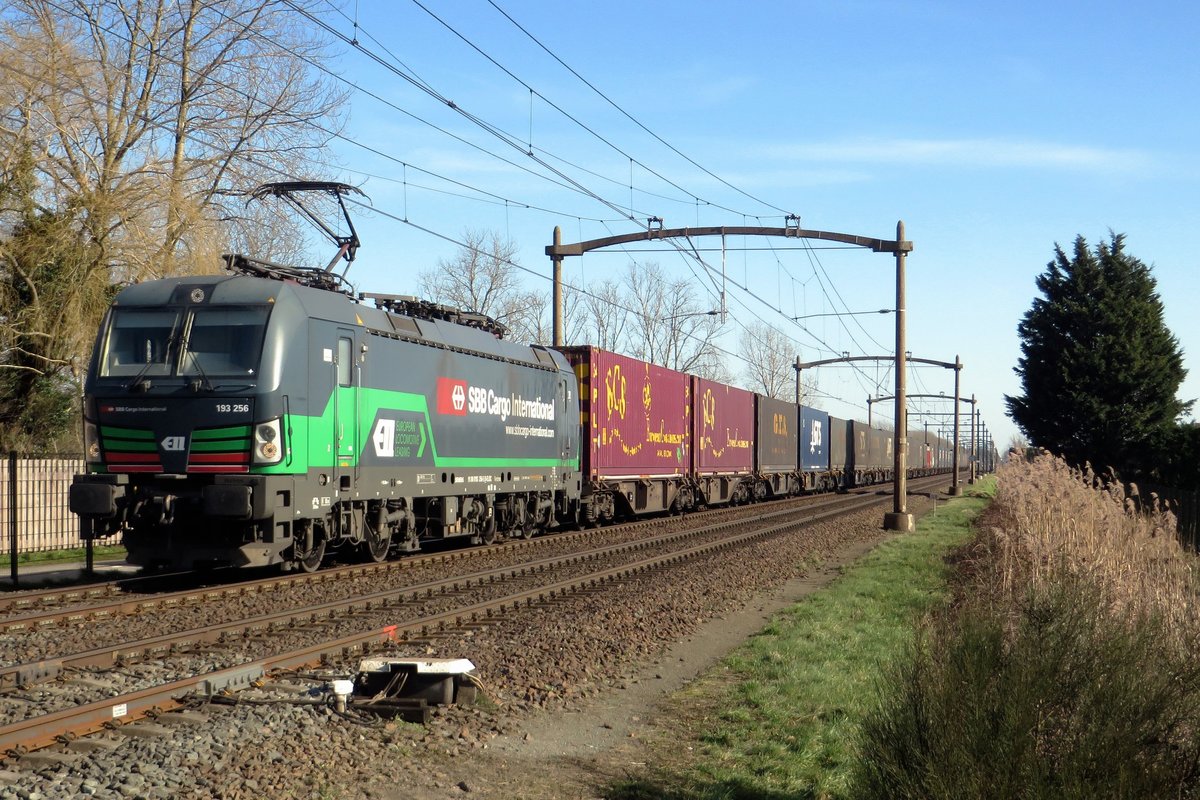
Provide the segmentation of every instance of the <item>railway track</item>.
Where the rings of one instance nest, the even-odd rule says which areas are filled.
[[[823,497],[819,503],[751,507],[752,520],[733,513],[727,519],[632,541],[599,544],[594,531],[503,545],[527,559],[535,542],[576,543],[583,551],[545,556],[533,562],[496,566],[450,577],[397,586],[304,607],[232,621],[5,667],[0,672],[0,705],[11,700],[0,735],[0,752],[12,757],[183,706],[192,697],[209,697],[243,688],[277,671],[341,662],[366,652],[459,628],[491,624],[512,610],[555,600],[569,593],[598,590],[609,584],[791,530],[807,522],[882,502],[883,497]],[[276,579],[272,591],[281,595],[300,581],[345,581],[350,574],[364,570],[395,579],[391,564]],[[158,613],[183,599],[158,597],[152,603],[120,601],[104,614]],[[473,562],[489,549],[475,549],[400,562],[409,565],[455,559]],[[11,636],[64,624],[62,619],[40,625],[27,613],[24,624],[7,628]],[[146,665],[131,681],[114,680],[114,670],[127,673],[134,664]],[[245,585],[221,588],[222,597],[235,597],[248,590]],[[691,515],[687,522],[709,522],[713,516]],[[67,617],[86,622],[77,610]],[[944,476],[929,481],[940,486]],[[421,571],[410,566],[408,576]]]
[[[302,585],[339,584],[365,576],[396,575],[399,579],[417,569],[469,562],[484,557],[508,553],[520,556],[561,543],[572,548],[580,541],[638,535],[666,524],[679,525],[679,518],[647,518],[604,528],[565,533],[528,540],[518,539],[487,547],[463,548],[380,563],[337,566],[314,573],[297,573],[246,579],[242,570],[226,570],[216,574],[219,583],[206,585],[198,573],[159,574],[129,577],[95,584],[23,592],[0,596],[0,635],[60,626],[90,623],[171,608],[204,604],[236,597],[264,596]],[[813,495],[762,505],[723,508],[688,514],[682,524],[706,524],[707,520],[758,516],[766,509],[815,505],[830,502],[831,495]],[[182,583],[186,588],[168,591],[161,588]]]

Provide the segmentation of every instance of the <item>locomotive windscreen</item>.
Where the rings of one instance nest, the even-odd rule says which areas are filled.
[[[257,373],[268,311],[267,307],[236,307],[226,308],[211,306],[196,309],[193,313],[180,361],[179,375],[249,376]]]
[[[188,308],[116,308],[112,314],[100,364],[100,377],[165,376],[249,376],[257,373],[269,310],[267,306],[195,306]]]

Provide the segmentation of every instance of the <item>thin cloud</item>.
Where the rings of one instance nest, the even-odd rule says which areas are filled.
[[[767,155],[779,159],[828,162],[914,164],[952,166],[1055,168],[1077,170],[1104,170],[1130,172],[1142,170],[1152,165],[1152,158],[1142,150],[1066,145],[1048,142],[991,138],[973,139],[859,139],[834,142],[774,146],[767,149]]]

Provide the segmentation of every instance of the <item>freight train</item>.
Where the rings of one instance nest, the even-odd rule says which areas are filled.
[[[551,348],[505,341],[502,328],[486,317],[406,297],[352,294],[327,272],[282,267],[229,256],[230,275],[162,279],[131,286],[118,293],[99,330],[85,386],[84,427],[87,473],[74,477],[69,502],[88,540],[121,535],[132,564],[187,569],[208,565],[267,566],[314,571],[334,551],[376,561],[454,536],[478,543],[659,512],[675,512],[892,480],[892,433],[592,347]],[[951,443],[913,432],[908,457],[914,475],[949,470]]]

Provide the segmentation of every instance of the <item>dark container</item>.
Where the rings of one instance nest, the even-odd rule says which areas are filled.
[[[680,475],[688,471],[692,462],[691,419],[691,381],[688,375],[593,347],[569,347],[562,350],[572,365],[579,381],[584,474],[591,479]]]
[[[692,376],[693,412],[692,416],[693,468],[696,473],[736,474],[752,472],[754,465],[755,404],[752,392],[698,377]]]
[[[849,438],[847,455],[849,459],[848,466],[858,470],[869,469],[871,465],[870,452],[869,428],[864,422],[851,420],[848,424]]]
[[[830,415],[820,410],[802,405],[800,409],[801,428],[799,463],[802,470],[826,471],[830,468],[831,444],[836,435],[832,428]]]
[[[867,464],[872,468],[889,468],[894,465],[893,432],[870,428],[867,429],[868,457]]]
[[[756,416],[756,469],[762,473],[791,472],[798,468],[799,430],[798,407],[793,403],[755,394]]]
[[[830,437],[830,469],[836,470],[853,469],[853,424],[845,420],[830,416],[829,421]]]

